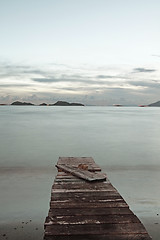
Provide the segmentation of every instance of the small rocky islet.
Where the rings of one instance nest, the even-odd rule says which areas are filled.
[[[53,104],[49,104],[43,103],[39,104],[39,106],[84,106],[84,104],[80,103],[71,103],[64,101],[57,101],[57,102]],[[11,105],[18,106],[34,106],[36,105],[29,102],[24,102],[16,101],[12,103],[11,104]]]

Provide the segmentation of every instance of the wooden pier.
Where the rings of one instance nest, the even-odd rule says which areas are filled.
[[[53,184],[52,188],[50,205],[50,209],[44,225],[45,230],[44,237],[45,240],[148,240],[152,239],[147,232],[144,226],[129,208],[129,207],[125,201],[115,188],[111,184],[106,175],[101,172],[101,168],[96,164],[92,158],[75,158],[71,157],[63,158],[60,157],[57,164],[58,172]]]

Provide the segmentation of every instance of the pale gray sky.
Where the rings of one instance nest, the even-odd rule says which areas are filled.
[[[160,86],[160,6],[160,0],[46,0],[0,0],[0,29],[1,33],[0,44],[0,103],[5,102],[9,103],[15,100],[31,101],[35,103],[47,102],[51,103],[59,100],[80,101],[86,104],[110,105],[115,103],[128,104],[147,104],[151,102],[160,100],[159,94]]]

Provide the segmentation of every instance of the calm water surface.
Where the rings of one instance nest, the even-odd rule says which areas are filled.
[[[57,161],[59,156],[92,156],[97,163],[104,169],[112,183],[123,196],[131,208],[142,221],[149,232],[155,240],[160,239],[160,190],[159,186],[160,178],[160,108],[114,107],[65,107],[5,106],[0,108],[0,191],[1,195],[0,202],[0,207],[1,211],[0,218],[0,237],[5,240],[4,234],[10,239],[42,239],[44,219],[48,212],[51,187],[56,171],[54,167]]]

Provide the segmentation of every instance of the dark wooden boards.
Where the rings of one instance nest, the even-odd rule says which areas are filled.
[[[61,165],[59,164],[71,165],[75,167],[77,167],[81,164],[85,164],[88,165],[88,170],[91,171],[101,171],[101,169],[94,161],[92,157],[59,157],[58,164]]]
[[[56,166],[57,168],[62,170],[68,173],[70,173],[75,176],[88,181],[102,181],[106,180],[106,175],[102,173],[93,172],[93,171],[91,172],[87,170],[80,169],[77,167],[75,167],[71,165],[72,166],[68,165],[58,164]]]
[[[70,173],[64,172],[58,172],[52,187],[51,194],[50,209],[44,225],[45,231],[44,239],[49,240],[102,240],[150,240],[151,238],[148,234],[145,228],[138,218],[133,213],[123,198],[106,177],[106,181],[101,182],[97,181],[86,181],[77,177]],[[58,162],[63,165],[65,161],[72,166],[76,168],[81,164],[88,165],[89,163],[92,172],[96,171],[100,172],[101,170],[99,166],[95,164],[92,158],[81,158],[60,158]]]
[[[91,219],[93,215],[94,216],[105,216],[113,214],[120,215],[130,215],[131,213],[129,209],[130,208],[117,208],[119,207],[112,208],[108,207],[102,208],[102,207],[100,208],[83,208],[79,209],[75,208],[57,208],[53,210],[54,209],[50,209],[49,212],[48,216],[52,217],[61,216],[81,216],[79,215],[86,216],[90,216]]]
[[[48,235],[57,235],[57,232],[61,234],[58,235],[78,235],[76,234],[82,235],[80,234],[87,235],[101,235],[99,234],[106,235],[114,235],[116,231],[117,236],[118,235],[133,234],[146,234],[146,231],[142,224],[138,223],[134,223],[130,222],[131,223],[120,223],[122,224],[116,223],[109,223],[103,224],[105,223],[95,224],[97,223],[89,224],[74,224],[66,223],[54,225],[47,225],[45,229],[46,229],[47,236]]]
[[[135,234],[129,234],[119,235],[113,234],[115,235],[76,235],[76,238],[75,235],[68,235],[67,237],[61,236],[46,236],[48,237],[44,239],[51,240],[148,240],[149,238],[148,239],[148,234],[137,234],[133,233]]]
[[[74,225],[85,224],[100,224],[111,223],[109,224],[115,223],[119,223],[120,220],[122,224],[123,223],[139,223],[140,221],[134,214],[132,215],[128,214],[124,215],[116,214],[109,214],[107,215],[102,216],[100,215],[96,216],[92,216],[92,218],[89,217],[91,216],[85,215],[86,216],[81,215],[77,216],[59,216],[51,217],[47,219],[46,226],[53,225],[65,224],[69,222],[69,223]]]

